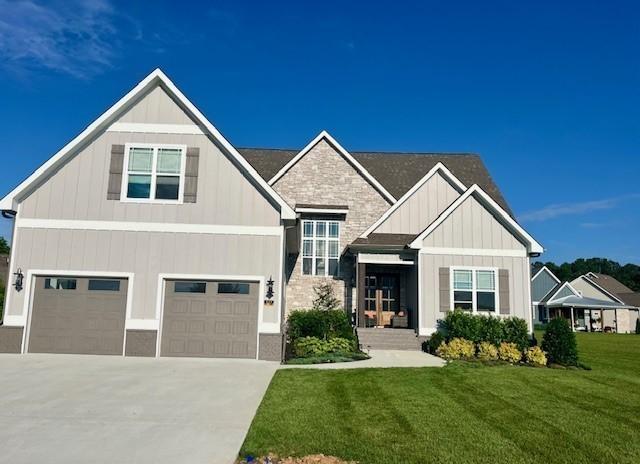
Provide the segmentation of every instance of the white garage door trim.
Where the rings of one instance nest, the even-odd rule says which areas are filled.
[[[22,348],[21,353],[23,354],[28,352],[28,346],[33,306],[34,294],[34,285],[36,277],[46,277],[50,276],[63,277],[92,277],[99,278],[103,277],[112,278],[126,278],[128,283],[127,286],[127,295],[122,355],[125,355],[127,322],[131,317],[134,284],[134,273],[126,272],[98,271],[84,271],[62,270],[57,269],[55,270],[28,270],[26,276],[25,296],[23,311],[23,315],[26,315],[25,322],[25,330],[23,330]]]
[[[257,340],[256,349],[256,359],[259,359],[259,352],[260,346],[259,341],[263,317],[264,308],[265,280],[265,276],[239,275],[222,275],[218,274],[214,275],[206,274],[159,274],[156,304],[156,316],[159,321],[159,328],[156,339],[156,357],[159,358],[160,356],[164,308],[164,301],[165,289],[167,280],[191,280],[214,281],[236,281],[255,282],[259,283],[258,316],[256,336]]]

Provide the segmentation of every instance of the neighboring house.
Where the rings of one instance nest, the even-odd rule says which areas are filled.
[[[4,325],[0,329],[1,351],[115,354],[150,356],[193,356],[280,359],[286,316],[293,309],[311,307],[316,284],[331,281],[362,336],[369,326],[381,328],[376,334],[405,334],[418,342],[430,336],[447,312],[458,307],[477,313],[521,317],[531,322],[530,257],[539,255],[543,249],[516,221],[478,156],[466,155],[349,152],[324,131],[301,150],[238,149],[231,145],[163,73],[157,69],[0,202],[0,210],[15,216],[10,273],[24,272],[24,290],[8,289]]]
[[[0,281],[2,286],[7,287],[9,283],[8,268],[9,270],[9,256],[0,254]]]
[[[533,313],[536,317],[536,322],[545,323],[552,317],[563,317],[571,321],[574,330],[626,333],[634,332],[640,304],[640,294],[634,292],[612,277],[604,274],[589,273],[579,277],[570,282],[562,282],[544,265],[533,273],[531,287]]]

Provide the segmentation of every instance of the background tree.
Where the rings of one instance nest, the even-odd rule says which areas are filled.
[[[5,238],[4,237],[0,237],[0,255],[6,254],[7,256],[10,252],[10,248]]]

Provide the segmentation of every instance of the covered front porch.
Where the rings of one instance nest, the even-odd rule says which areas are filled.
[[[358,328],[397,329],[414,330],[418,327],[418,290],[416,257],[414,252],[387,253],[383,252],[358,252],[356,256],[356,285],[357,305],[355,324]]]
[[[637,308],[630,306],[586,297],[569,296],[548,302],[547,306],[550,318],[561,317],[569,321],[574,331],[617,333],[626,333],[635,328],[635,319],[638,313]]]

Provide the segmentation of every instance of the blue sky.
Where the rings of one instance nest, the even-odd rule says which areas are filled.
[[[155,1],[153,9],[140,2],[106,0],[41,2],[0,0],[0,137],[4,159],[0,190],[6,193],[157,66],[162,68],[235,146],[301,147],[324,128],[350,150],[479,152],[522,224],[549,250],[542,258],[559,261],[596,256],[640,264],[640,6],[632,2],[403,2],[215,2],[197,3]],[[9,236],[9,220],[0,222],[0,234]]]

